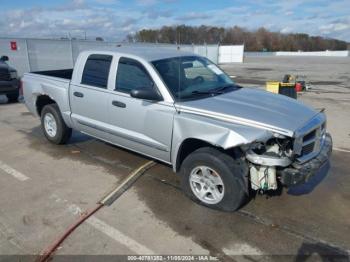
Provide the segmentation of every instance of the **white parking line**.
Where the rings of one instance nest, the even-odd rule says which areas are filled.
[[[4,163],[0,160],[0,169],[2,170],[6,173],[12,176],[21,181],[25,181],[29,179],[30,178],[20,172],[14,169],[8,165]]]
[[[26,243],[22,236],[16,233],[7,222],[0,217],[0,247],[1,245],[1,240],[2,240],[9,242],[10,244],[11,245],[17,249],[18,249],[17,252],[20,251],[21,251],[22,254],[30,254],[30,251],[23,247],[21,243]],[[12,251],[11,249],[11,251],[9,250],[11,253]]]
[[[137,254],[144,255],[151,255],[156,253],[145,246],[144,246],[133,239],[124,234],[115,228],[107,224],[94,216],[91,216],[86,222],[93,227],[111,238],[116,241],[120,243]]]
[[[350,150],[343,149],[339,148],[333,148],[334,151],[336,151],[350,153]]]
[[[96,229],[114,240],[119,243],[123,245],[129,249],[137,254],[142,255],[150,255],[155,254],[155,252],[128,236],[124,234],[115,228],[107,224],[103,221],[94,216],[92,216],[86,220],[86,224],[87,223]],[[79,206],[72,204],[73,205],[69,205],[68,209],[69,209],[71,213],[72,213],[76,215],[83,213]]]
[[[253,247],[250,245],[246,243],[243,243],[239,244],[235,244],[232,246],[228,248],[223,248],[222,250],[226,255],[233,256],[246,256],[244,255],[253,256],[257,256],[264,255],[264,254],[260,249]]]

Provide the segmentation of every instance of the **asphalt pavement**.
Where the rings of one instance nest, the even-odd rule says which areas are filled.
[[[350,96],[344,72],[342,82],[334,86],[328,82],[300,95],[299,100],[315,108],[325,107],[328,118],[328,127],[333,137],[335,147],[329,166],[324,166],[315,180],[306,186],[292,190],[285,190],[269,195],[254,195],[238,212],[230,213],[215,211],[196,204],[187,198],[181,191],[178,178],[169,166],[159,163],[147,172],[125,193],[109,207],[104,207],[79,227],[56,251],[54,260],[58,261],[66,255],[75,255],[106,259],[95,255],[210,255],[222,261],[318,261],[327,257],[348,261],[350,249],[350,173],[348,167],[350,160],[350,129],[349,124]],[[40,121],[29,113],[22,103],[7,103],[5,96],[0,96],[0,255],[0,262],[10,259],[9,255],[31,255],[29,262],[58,237],[87,210],[94,208],[101,197],[135,169],[150,160],[142,156],[76,132],[68,144],[60,146],[50,144],[44,137],[40,127]],[[264,67],[272,70],[258,71],[258,77],[264,81],[269,78],[278,78],[278,62],[254,61],[239,65],[223,66],[231,74],[235,71],[248,86],[254,86],[250,72],[264,62]],[[288,66],[292,66],[300,62],[292,60]],[[309,69],[315,63],[312,59]]]

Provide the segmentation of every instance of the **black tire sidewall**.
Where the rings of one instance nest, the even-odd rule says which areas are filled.
[[[42,129],[46,138],[51,142],[57,144],[61,144],[63,139],[65,125],[62,118],[57,105],[55,104],[50,104],[45,106],[42,110],[41,117],[41,123]],[[48,135],[45,129],[44,122],[44,118],[47,113],[51,113],[55,119],[57,128],[56,136],[52,137]]]
[[[8,94],[6,95],[9,102],[17,102],[18,101],[19,93],[14,93],[16,94]]]
[[[181,185],[183,190],[191,199],[200,204],[210,208],[229,212],[237,210],[243,203],[246,196],[246,192],[245,188],[246,184],[244,180],[245,173],[244,162],[240,159],[234,159],[222,152],[213,148],[209,148],[195,151],[186,158],[182,164],[180,172],[181,176]],[[190,173],[196,166],[207,166],[218,172],[224,184],[224,197],[218,204],[208,204],[201,201],[196,197],[192,191],[189,180]]]

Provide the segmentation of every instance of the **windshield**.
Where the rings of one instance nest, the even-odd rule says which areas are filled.
[[[227,92],[235,90],[239,88],[221,69],[204,57],[194,56],[186,56],[184,57],[177,57],[153,61],[152,63],[160,75],[175,99],[177,101],[185,99],[197,99],[209,96],[218,95]]]

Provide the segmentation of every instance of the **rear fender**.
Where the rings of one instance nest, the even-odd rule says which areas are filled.
[[[35,74],[24,75],[23,82],[23,87],[24,97],[26,105],[31,112],[37,116],[39,116],[37,109],[37,101],[40,96],[47,96],[57,104],[60,109],[63,119],[68,127],[72,127],[70,115],[70,110],[68,93],[69,87],[69,81],[59,80],[55,78],[45,77],[36,76]]]

